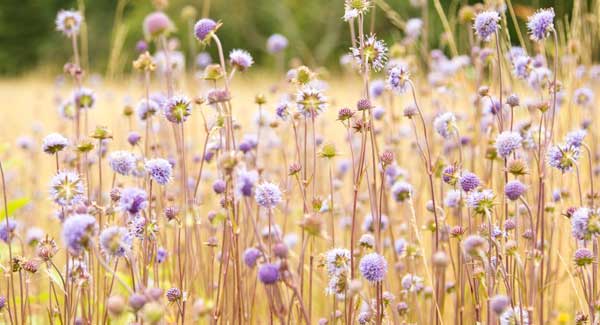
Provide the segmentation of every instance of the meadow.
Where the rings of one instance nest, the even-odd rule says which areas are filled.
[[[340,58],[339,67],[311,66],[295,56],[296,45],[276,30],[263,45],[268,64],[257,65],[252,53],[222,41],[218,35],[224,27],[220,17],[202,18],[189,7],[185,17],[193,18],[193,28],[176,30],[161,0],[142,22],[144,37],[135,44],[136,56],[128,72],[105,75],[87,69],[82,49],[84,17],[80,11],[67,8],[58,12],[54,26],[63,39],[56,47],[71,49],[58,76],[39,73],[0,79],[3,125],[0,129],[0,225],[0,324],[597,324],[600,320],[598,265],[600,225],[597,112],[600,66],[593,63],[596,34],[597,15],[598,3],[584,7],[576,0],[570,17],[558,17],[552,8],[534,8],[519,22],[510,3],[465,5],[449,18],[436,6],[442,26],[461,25],[460,32],[443,34],[443,48],[431,48],[422,40],[428,21],[417,17],[402,19],[402,37],[391,44],[373,32],[375,10],[390,17],[392,12],[378,1],[348,0],[338,2],[345,15],[336,22],[348,30],[347,53]],[[185,54],[178,39],[192,39],[195,46]]]

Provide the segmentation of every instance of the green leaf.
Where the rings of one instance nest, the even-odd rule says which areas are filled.
[[[31,201],[30,198],[24,197],[9,201],[7,205],[8,215],[11,216],[17,211],[25,206]],[[4,219],[6,217],[4,208],[0,209],[0,220]]]

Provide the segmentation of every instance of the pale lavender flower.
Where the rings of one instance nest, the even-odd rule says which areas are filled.
[[[351,48],[351,52],[353,56],[361,65],[366,63],[370,70],[377,72],[384,68],[387,58],[387,48],[384,42],[376,38],[375,35],[370,35],[364,42],[362,51],[360,47],[355,47]],[[364,62],[362,61],[364,56]]]
[[[373,218],[372,214],[367,214],[369,215],[366,215],[364,220],[362,226],[363,231],[374,232],[375,232],[375,221],[377,221]],[[384,214],[383,215],[382,213],[380,223],[381,221],[380,230],[382,231],[386,230],[389,223],[389,221],[388,217]]]
[[[578,105],[584,107],[590,106],[594,101],[594,91],[587,87],[583,87],[575,90],[573,95],[574,99],[577,104]]]
[[[218,28],[218,24],[214,20],[207,18],[202,19],[198,20],[194,27],[194,34],[199,41],[203,42],[207,41],[216,30]]]
[[[169,255],[167,250],[163,247],[159,247],[157,250],[156,257],[157,262],[160,264],[166,261],[166,260],[168,256]]]
[[[121,195],[119,202],[119,207],[122,211],[126,211],[132,215],[136,215],[146,207],[148,203],[147,198],[148,200],[147,194],[144,190],[137,188],[133,187],[129,187],[122,190]]]
[[[169,99],[165,105],[164,109],[164,113],[167,120],[173,123],[182,123],[186,121],[191,114],[192,109],[191,106],[191,102],[186,96],[180,95],[175,95]]]
[[[347,272],[350,266],[350,250],[343,248],[335,248],[331,249],[325,253],[325,266],[329,275],[337,275],[342,273]]]
[[[264,182],[256,187],[255,194],[255,199],[258,205],[265,208],[270,209],[278,205],[282,200],[282,195],[280,190],[278,186],[272,183],[268,182]]]
[[[406,21],[405,27],[404,31],[405,31],[407,37],[411,39],[417,39],[421,34],[423,26],[423,21],[419,18],[411,18]]]
[[[375,79],[377,80],[373,80],[370,84],[369,90],[371,98],[377,98],[381,96],[385,90],[385,83],[386,82],[381,79]]]
[[[580,148],[583,144],[584,139],[587,134],[587,131],[582,129],[578,129],[580,130],[575,130],[568,133],[565,137],[565,144],[570,147]]]
[[[474,22],[473,27],[476,33],[482,41],[489,41],[492,35],[496,33],[499,28],[500,17],[498,13],[494,11],[483,11],[476,16]]]
[[[54,202],[63,207],[77,204],[83,202],[85,198],[84,196],[85,188],[83,181],[79,175],[75,172],[69,171],[60,171],[50,180],[50,196]]]
[[[474,209],[475,212],[482,214],[489,213],[493,207],[494,201],[495,196],[492,190],[486,189],[483,190],[473,191],[468,194],[466,199],[466,203],[468,207]]]
[[[554,30],[554,26],[553,22],[555,15],[553,8],[547,9],[540,9],[533,15],[528,18],[527,27],[529,31],[530,38],[535,41],[541,41],[548,37],[550,33]]]
[[[170,182],[172,175],[172,166],[168,161],[164,159],[157,158],[155,159],[150,159],[145,162],[145,169],[149,176],[156,182],[161,185],[165,185]]]
[[[109,154],[108,161],[110,166],[114,172],[123,175],[128,175],[135,169],[137,160],[134,154],[128,151],[115,151]]]
[[[212,59],[211,55],[207,52],[200,52],[196,57],[196,58],[195,62],[198,68],[203,69],[205,68],[212,63]]]
[[[447,207],[451,208],[455,208],[459,206],[461,198],[461,194],[459,190],[449,190],[446,194],[445,198],[444,199],[444,205]]]
[[[465,192],[469,192],[475,189],[480,185],[480,181],[478,177],[474,173],[468,172],[464,172],[462,176],[460,177],[459,182],[461,187]]]
[[[78,255],[85,249],[91,247],[93,238],[97,230],[96,218],[88,214],[75,214],[65,220],[63,225],[62,236],[66,246],[71,254]]]
[[[48,154],[54,154],[61,151],[69,145],[69,140],[60,134],[56,133],[49,134],[43,139],[42,148],[43,151]]]
[[[240,49],[235,49],[230,52],[229,57],[229,61],[232,66],[238,70],[243,72],[251,66],[253,65],[254,61],[250,53],[244,50]]]
[[[394,247],[396,254],[401,255],[402,255],[406,252],[408,245],[407,241],[403,238],[400,238],[396,240],[394,244]]]
[[[146,16],[143,22],[143,28],[144,34],[147,39],[152,39],[168,33],[175,28],[174,27],[173,24],[167,15],[163,12],[158,11],[150,14]]]
[[[246,265],[251,268],[255,268],[258,258],[262,256],[262,252],[258,249],[254,247],[250,247],[245,250],[243,256],[243,260]]]
[[[136,110],[137,115],[140,120],[143,121],[147,120],[150,117],[155,115],[160,109],[160,107],[159,103],[154,100],[151,99],[147,100],[146,99],[142,99],[138,104]]]
[[[567,172],[572,170],[575,164],[579,160],[580,151],[578,148],[570,146],[562,145],[555,145],[550,147],[547,153],[546,157],[547,161],[550,166],[559,169],[563,173]]]
[[[522,139],[521,135],[517,132],[509,131],[505,131],[501,133],[496,137],[495,145],[497,153],[503,158],[506,158],[521,146]]]
[[[401,285],[404,290],[411,293],[415,292],[419,292],[423,290],[424,288],[424,283],[423,278],[413,274],[408,273],[401,280]]]
[[[124,256],[127,251],[131,249],[132,243],[132,236],[126,228],[117,226],[110,226],[102,231],[99,237],[100,246],[103,252],[109,256],[114,257],[120,257]]]
[[[403,202],[410,198],[413,192],[413,188],[412,185],[404,181],[400,180],[394,182],[391,188],[391,192],[395,201],[398,202]]]
[[[518,306],[513,307],[515,308],[510,307],[506,308],[506,309],[500,316],[500,325],[530,325],[529,314],[527,310],[523,310]]]
[[[57,15],[55,22],[56,26],[56,30],[62,32],[65,36],[69,37],[73,37],[79,33],[80,27],[83,20],[82,15],[78,11],[72,10],[60,10]]]
[[[279,272],[279,268],[277,265],[273,264],[264,264],[260,266],[258,273],[258,277],[260,281],[264,284],[268,285],[276,283],[279,279],[280,277]]]
[[[513,74],[519,79],[528,79],[532,70],[533,70],[533,60],[528,56],[526,55],[522,55],[517,57],[513,60]]]
[[[380,282],[384,279],[387,272],[387,262],[385,258],[381,255],[376,253],[369,253],[361,258],[359,265],[359,269],[363,277],[368,281],[372,283]]]
[[[456,131],[456,119],[455,115],[451,112],[446,112],[439,115],[435,118],[433,123],[436,130],[439,135],[446,139],[450,138]]]
[[[93,90],[88,88],[82,88],[77,90],[76,90],[73,96],[73,99],[77,106],[81,109],[89,109],[93,108],[94,105],[96,100],[95,94]]]
[[[505,194],[511,201],[515,201],[524,194],[527,189],[527,188],[523,183],[518,180],[512,180],[505,184]]]
[[[496,295],[490,299],[490,309],[496,313],[498,315],[500,315],[506,308],[510,306],[510,298],[505,295]]]
[[[245,169],[239,169],[237,173],[236,186],[236,191],[238,196],[242,196],[249,197],[253,195],[254,191],[254,187],[258,179],[258,173],[254,170],[249,171]]]
[[[42,229],[35,227],[31,227],[33,228],[29,228],[26,234],[25,238],[25,242],[29,245],[37,245],[43,238],[45,233]]]
[[[288,45],[288,41],[286,37],[280,34],[273,34],[268,38],[266,47],[268,52],[272,54],[282,52]]]
[[[309,86],[303,86],[298,92],[296,96],[296,100],[298,111],[306,117],[316,116],[327,108],[327,99],[323,93],[320,89]]]
[[[9,218],[5,220],[0,220],[0,240],[5,241],[3,242],[8,243],[13,240],[12,239],[18,225],[16,221],[11,218]]]

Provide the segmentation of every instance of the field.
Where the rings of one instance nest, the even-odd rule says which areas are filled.
[[[84,16],[73,10],[57,12],[56,30],[71,53],[57,77],[44,72],[0,79],[3,125],[0,129],[1,204],[0,219],[0,323],[24,324],[596,324],[600,318],[598,266],[600,225],[597,112],[600,66],[593,63],[594,24],[588,34],[575,35],[586,26],[559,16],[550,8],[532,11],[521,27],[515,27],[514,9],[487,5],[464,6],[449,22],[468,27],[446,38],[444,49],[431,49],[421,41],[426,25],[419,17],[403,21],[402,38],[390,45],[369,30],[374,7],[391,16],[382,1],[346,0],[338,23],[347,28],[349,53],[340,59],[340,67],[304,65],[294,54],[294,44],[283,35],[273,34],[265,44],[266,65],[256,64],[252,54],[218,38],[223,27],[218,17],[197,19],[195,11],[193,29],[176,31],[160,4],[143,19],[144,40],[134,44],[137,56],[129,69],[104,75],[83,68],[87,63],[82,47]],[[597,21],[594,9],[584,13],[576,0],[572,13]],[[191,39],[198,45],[185,54],[175,39]],[[196,62],[183,62],[191,54]],[[448,18],[439,15],[444,28]]]

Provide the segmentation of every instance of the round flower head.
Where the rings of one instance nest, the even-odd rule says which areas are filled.
[[[25,242],[29,245],[36,245],[41,242],[44,236],[44,232],[42,229],[35,227],[31,227],[33,228],[29,228],[26,234],[25,238]]]
[[[144,34],[147,39],[153,39],[162,35],[165,35],[174,29],[173,24],[167,15],[163,12],[158,11],[150,14],[146,16],[143,22],[143,28]]]
[[[269,209],[274,207],[278,205],[282,200],[282,195],[280,190],[278,186],[269,182],[265,182],[257,186],[255,193],[255,199],[258,205]]]
[[[168,256],[169,255],[167,250],[163,247],[159,247],[157,250],[156,257],[156,259],[159,264],[165,262]]]
[[[590,105],[594,102],[594,93],[591,89],[586,87],[582,87],[575,90],[573,96],[575,101],[577,105],[584,107],[586,107]]]
[[[525,55],[523,55],[516,57],[513,61],[513,74],[519,79],[528,79],[532,70],[533,70],[533,61],[529,56]]]
[[[62,233],[63,239],[70,253],[74,255],[79,255],[83,249],[90,247],[93,237],[97,230],[96,218],[88,214],[75,214],[64,221]]]
[[[417,18],[411,18],[406,21],[405,29],[404,30],[406,34],[406,36],[410,39],[416,39],[420,36],[423,26],[423,22],[421,19]]]
[[[126,228],[122,227],[114,226],[110,226],[102,231],[99,237],[100,246],[105,254],[109,255],[107,256],[121,257],[131,248],[132,242],[132,236]]]
[[[46,154],[54,154],[61,151],[69,145],[69,140],[60,134],[56,133],[52,133],[43,138],[42,149]]]
[[[350,263],[350,252],[348,249],[340,248],[335,248],[330,250],[325,253],[325,265],[328,275],[337,275],[341,274],[345,272],[349,269]]]
[[[409,292],[419,292],[424,289],[423,280],[424,279],[416,275],[408,273],[401,280],[401,285],[403,289]]]
[[[18,224],[17,223],[14,219],[10,218],[9,218],[5,220],[0,220],[0,240],[4,241],[6,243],[12,241],[13,236]]]
[[[76,204],[82,202],[84,199],[84,192],[85,190],[83,181],[76,172],[66,171],[60,171],[50,180],[50,196],[54,202],[63,207]]]
[[[258,277],[259,279],[262,283],[267,285],[276,283],[279,279],[279,268],[277,265],[273,264],[264,264],[260,266],[258,273]]]
[[[344,14],[343,18],[345,21],[349,21],[359,16],[359,15],[363,15],[367,13],[371,4],[369,0],[345,0],[344,9]]]
[[[297,94],[296,97],[297,106],[300,113],[301,113],[306,117],[317,116],[321,112],[326,109],[327,105],[327,100],[320,89],[315,88],[307,85],[301,88]]]
[[[387,60],[387,48],[384,42],[380,40],[376,39],[374,35],[370,35],[364,42],[362,49],[358,47],[351,48],[351,52],[353,56],[356,60],[362,64],[366,64],[370,69],[376,72],[380,71],[384,67]]]
[[[493,11],[483,11],[476,16],[474,22],[473,27],[476,33],[482,41],[489,41],[494,33],[495,34],[499,27],[500,16],[497,12]]]
[[[495,197],[493,191],[488,189],[483,190],[479,190],[470,192],[466,198],[466,202],[467,206],[475,210],[476,213],[484,214],[490,211],[494,204],[494,199]]]
[[[254,268],[259,257],[262,256],[262,252],[258,249],[253,247],[250,247],[244,251],[243,258],[244,263],[250,268]]]
[[[555,15],[553,8],[547,9],[540,9],[533,15],[528,18],[527,27],[529,31],[530,37],[533,41],[542,41],[554,30],[554,26],[553,22]]]
[[[160,108],[159,104],[155,101],[151,99],[148,100],[144,99],[138,103],[136,110],[139,119],[143,121],[147,120],[150,117],[154,115],[158,112]]]
[[[186,96],[177,95],[170,98],[165,105],[164,112],[165,116],[167,120],[173,123],[184,123],[191,114],[191,102]]]
[[[58,109],[59,114],[62,118],[71,120],[74,119],[75,115],[76,109],[75,105],[72,99],[69,99],[62,101],[59,106]]]
[[[84,109],[88,109],[93,108],[93,107],[95,103],[95,96],[94,91],[88,88],[83,88],[76,90],[73,96],[74,100],[74,101],[79,108]]]
[[[376,220],[373,218],[372,214],[367,214],[369,215],[366,215],[362,225],[362,229],[365,231],[371,232],[375,232],[375,224]],[[382,214],[381,217],[381,224],[380,226],[382,231],[386,230],[389,223],[389,221],[388,217],[384,214]]]
[[[578,148],[582,146],[583,142],[584,139],[587,133],[585,130],[581,129],[573,131],[572,131],[567,134],[565,138],[565,142],[567,146],[572,147]]]
[[[128,143],[132,146],[134,146],[139,143],[139,142],[141,139],[141,135],[138,133],[134,131],[131,131],[128,135],[127,139]]]
[[[209,40],[213,32],[217,30],[220,25],[213,20],[208,18],[204,18],[197,21],[194,27],[194,34],[197,39],[202,42]]]
[[[408,90],[409,84],[410,75],[407,69],[402,65],[395,64],[388,70],[387,75],[387,83],[390,88],[397,93],[403,93]]]
[[[171,179],[172,171],[172,167],[168,160],[157,158],[159,159],[151,159],[146,161],[145,165],[145,169],[149,176],[156,182],[161,185],[167,184]]]
[[[439,135],[440,134],[443,138],[448,139],[455,132],[456,124],[456,120],[455,115],[451,112],[446,112],[436,117],[434,121],[434,127]]]
[[[459,206],[461,199],[461,192],[458,190],[449,190],[446,194],[445,198],[444,199],[444,205],[447,207],[451,208],[455,208]]]
[[[385,89],[385,81],[381,79],[375,79],[377,80],[373,80],[370,84],[369,91],[371,97],[373,98],[377,98],[379,97],[384,93]]]
[[[278,53],[283,51],[288,45],[288,41],[286,37],[280,34],[273,34],[268,38],[266,47],[268,52],[272,54]]]
[[[130,174],[136,166],[136,158],[134,154],[128,151],[115,151],[109,154],[108,161],[110,166],[114,172],[125,176]]]
[[[504,312],[500,316],[500,325],[530,325],[531,323],[529,319],[529,315],[527,310],[521,310],[520,306],[515,306],[515,308],[510,307],[506,308]]]
[[[137,188],[130,187],[132,188],[126,188],[121,191],[121,196],[119,200],[119,206],[122,211],[127,211],[129,214],[134,215],[138,214],[139,212],[147,206],[147,194],[144,190]]]
[[[232,66],[238,70],[243,72],[251,66],[253,65],[254,61],[250,53],[244,50],[240,49],[235,49],[230,52],[229,57],[229,61]]]
[[[520,196],[524,194],[526,190],[526,186],[521,182],[518,180],[513,180],[506,183],[505,188],[505,193],[508,198],[513,201],[517,200]]]
[[[507,157],[517,149],[521,146],[522,139],[521,135],[517,132],[508,131],[504,131],[497,136],[495,143],[496,150],[499,155],[503,158]]]
[[[487,240],[482,237],[478,235],[469,235],[462,243],[462,247],[464,252],[468,255],[475,256],[479,255],[488,251],[489,244]]]
[[[490,299],[490,307],[492,311],[498,315],[500,315],[510,304],[510,298],[505,295],[496,295]]]
[[[203,69],[210,65],[212,62],[212,58],[209,52],[202,52],[197,55],[195,62],[198,68]]]
[[[407,200],[411,195],[413,191],[412,185],[404,181],[400,180],[397,180],[392,186],[391,191],[393,195],[394,200],[397,202],[403,202]]]
[[[401,255],[403,255],[406,251],[408,246],[408,242],[403,238],[400,238],[396,240],[394,244],[394,247],[396,254]]]
[[[578,266],[584,266],[593,263],[594,259],[594,255],[589,249],[585,248],[580,248],[575,252],[574,257],[575,264]]]
[[[376,283],[383,280],[387,272],[387,263],[384,257],[376,253],[369,253],[361,258],[359,266],[359,269],[363,277],[368,281],[372,283]]]
[[[79,12],[74,10],[60,10],[57,15],[55,22],[56,26],[56,30],[62,32],[65,36],[72,37],[78,34],[80,29],[81,23],[83,18]]]
[[[469,192],[475,189],[480,185],[480,181],[478,177],[473,173],[469,172],[465,172],[459,179],[459,183],[464,192]]]
[[[548,150],[547,155],[547,161],[550,166],[558,169],[564,173],[572,170],[573,167],[579,158],[580,152],[578,148],[570,146],[568,147],[564,145],[554,145]]]
[[[578,209],[571,213],[571,220],[572,234],[575,239],[582,240],[590,240],[591,238],[600,234],[600,214],[598,210],[593,210],[589,208],[582,207]]]
[[[239,169],[237,173],[236,186],[236,191],[238,196],[242,196],[249,197],[253,195],[254,191],[254,186],[258,179],[258,174],[255,170],[249,171],[245,169]]]

